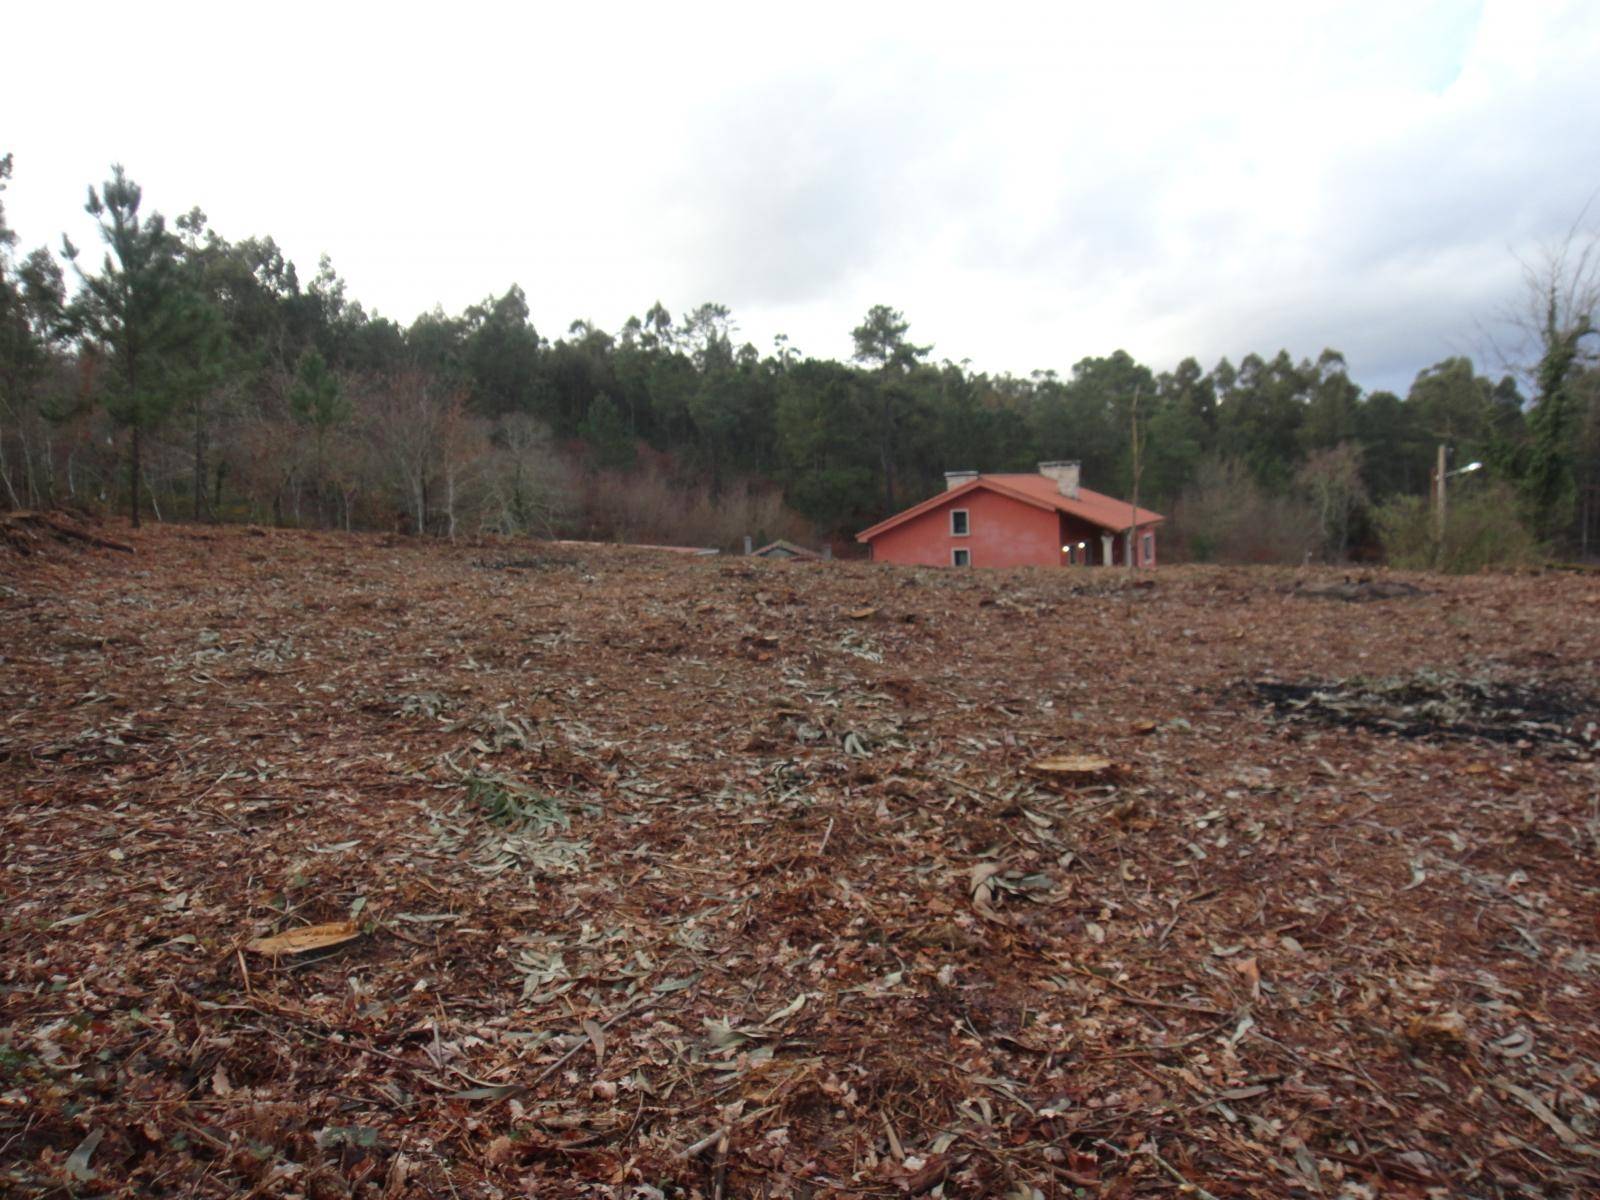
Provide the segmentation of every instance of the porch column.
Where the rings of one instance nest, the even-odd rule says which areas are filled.
[[[1109,566],[1113,565],[1113,554],[1114,540],[1113,535],[1104,532],[1101,539],[1103,552],[1102,565]]]

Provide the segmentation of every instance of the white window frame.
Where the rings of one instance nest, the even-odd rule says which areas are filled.
[[[969,537],[971,525],[969,509],[952,509],[950,513],[950,536],[955,537]],[[956,519],[958,515],[962,517],[966,529],[958,531],[956,527]]]
[[[1142,564],[1147,565],[1152,564],[1154,557],[1153,534],[1148,532],[1141,535],[1140,546]]]
[[[970,550],[965,547],[956,547],[951,549],[951,565],[955,567],[971,567]]]

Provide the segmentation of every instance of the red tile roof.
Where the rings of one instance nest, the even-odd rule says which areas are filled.
[[[1052,504],[1060,511],[1079,517],[1103,528],[1121,531],[1136,523],[1141,526],[1164,521],[1162,514],[1140,508],[1136,522],[1131,519],[1131,503],[1080,486],[1076,500],[1061,496],[1054,480],[1038,474],[1006,474],[979,477],[999,482]]]
[[[857,540],[863,542],[966,493],[983,488],[1039,508],[1052,509],[1081,519],[1106,530],[1123,531],[1131,525],[1131,504],[1080,486],[1076,499],[1061,495],[1055,480],[1040,474],[983,474],[957,488],[940,493],[857,534]],[[1140,508],[1137,523],[1141,526],[1157,523],[1166,519],[1160,514]]]

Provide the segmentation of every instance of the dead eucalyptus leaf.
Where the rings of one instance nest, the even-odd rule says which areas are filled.
[[[1542,1122],[1551,1129],[1564,1144],[1573,1145],[1579,1141],[1577,1134],[1550,1108],[1532,1092],[1518,1085],[1502,1079],[1496,1079],[1493,1086],[1517,1100]]]
[[[90,1160],[95,1150],[103,1138],[105,1129],[97,1127],[84,1138],[67,1159],[65,1169],[68,1175],[80,1182],[87,1182],[93,1179],[96,1173],[90,1165]]]
[[[991,881],[1002,869],[1001,865],[992,863],[979,863],[972,869],[970,877],[970,890],[973,907],[981,916],[998,924],[1008,924],[1007,919],[992,906],[996,891]]]
[[[778,1024],[797,1014],[804,1006],[807,998],[806,993],[801,992],[792,1002],[768,1016],[762,1024],[767,1025]]]
[[[1257,960],[1254,956],[1240,957],[1232,962],[1232,966],[1244,979],[1249,989],[1252,1000],[1259,1001],[1261,997],[1261,984],[1260,973]]]
[[[1236,1101],[1254,1098],[1267,1093],[1270,1089],[1267,1085],[1256,1084],[1226,1089],[1219,1093],[1214,1099],[1229,1101]]]
[[[1495,1041],[1493,1045],[1497,1052],[1508,1058],[1519,1058],[1531,1053],[1534,1047],[1534,1038],[1530,1031],[1525,1028],[1518,1028],[1511,1033]]]
[[[604,1031],[598,1023],[591,1019],[587,1019],[582,1022],[582,1028],[588,1036],[594,1047],[597,1067],[603,1066],[606,1048],[606,1041]]]
[[[447,1093],[447,1098],[465,1100],[496,1100],[509,1096],[521,1094],[527,1088],[518,1084],[506,1084],[508,1085],[483,1086]]]
[[[976,864],[971,870],[969,884],[972,894],[976,895],[980,888],[984,887],[989,879],[1001,872],[1003,866],[990,862]]]

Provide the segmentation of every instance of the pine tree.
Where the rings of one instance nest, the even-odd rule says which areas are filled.
[[[294,384],[289,395],[290,410],[297,422],[311,429],[313,440],[313,467],[316,493],[324,524],[331,520],[328,502],[327,475],[327,442],[330,435],[350,418],[351,408],[340,380],[328,367],[321,353],[313,347],[303,353],[298,365]]]
[[[203,297],[188,284],[181,268],[181,245],[158,212],[141,217],[142,189],[116,164],[112,178],[89,192],[86,210],[96,221],[107,250],[99,275],[89,275],[77,264],[78,249],[64,239],[64,255],[72,262],[82,286],[74,310],[82,335],[107,350],[113,366],[112,383],[106,398],[107,411],[117,423],[129,428],[129,509],[132,526],[139,527],[142,507],[142,438],[160,425],[203,365],[205,346],[214,328]]]

